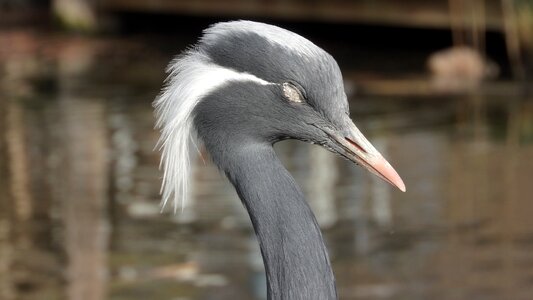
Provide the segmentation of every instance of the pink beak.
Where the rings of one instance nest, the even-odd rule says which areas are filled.
[[[383,158],[383,157],[364,136],[352,122],[347,136],[343,137],[333,132],[327,132],[343,149],[345,152],[341,154],[343,155],[352,161],[362,166],[384,180],[395,186],[403,192],[405,192],[406,188],[404,182],[388,161]]]
[[[404,182],[395,170],[390,164],[390,163],[381,156],[376,158],[369,161],[367,169],[372,172],[399,189],[405,193],[406,189]]]

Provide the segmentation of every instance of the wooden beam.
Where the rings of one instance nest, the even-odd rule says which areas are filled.
[[[127,11],[167,13],[194,15],[233,17],[270,17],[291,20],[337,22],[357,23],[432,28],[449,28],[451,22],[448,7],[448,2],[444,0],[437,1],[405,0],[400,1],[394,0],[353,1],[341,0],[330,1],[318,0],[310,2],[293,0],[252,1],[248,0],[231,0],[227,1],[205,0],[195,1],[173,0],[154,0],[150,1],[138,0],[107,0],[96,3],[99,9],[105,11]],[[487,0],[487,6],[486,25],[488,30],[502,30],[501,10],[496,0]],[[461,25],[468,27],[471,23],[463,20]]]

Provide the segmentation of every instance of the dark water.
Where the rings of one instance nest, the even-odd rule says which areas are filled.
[[[160,212],[158,153],[153,151],[158,135],[154,130],[151,102],[161,85],[165,63],[189,39],[145,38],[114,39],[69,37],[24,31],[2,32],[0,120],[0,299],[264,299],[265,291],[261,257],[248,218],[233,189],[207,158],[194,160],[193,189],[183,213]],[[532,299],[533,287],[533,101],[504,93],[500,96],[423,97],[411,99],[396,97],[360,97],[351,99],[352,117],[371,141],[398,170],[409,190],[402,194],[365,171],[317,147],[298,142],[282,142],[275,148],[305,191],[325,234],[342,299]]]

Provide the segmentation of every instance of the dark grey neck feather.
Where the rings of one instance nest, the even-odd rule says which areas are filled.
[[[241,151],[234,151],[222,167],[233,184],[249,213],[255,231],[259,241],[267,275],[268,299],[327,299],[337,299],[334,278],[320,229],[313,214],[304,197],[293,178],[280,162],[271,145],[256,143],[248,146],[240,147]]]

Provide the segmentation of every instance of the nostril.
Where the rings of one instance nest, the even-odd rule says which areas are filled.
[[[364,153],[367,153],[361,146],[349,138],[345,137],[345,138],[348,142],[354,146],[359,150]]]

